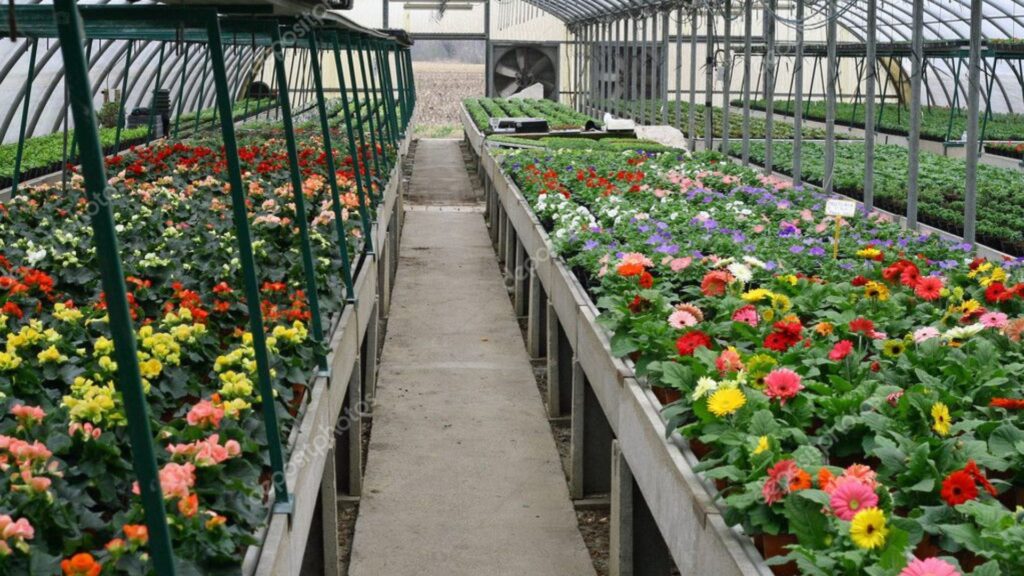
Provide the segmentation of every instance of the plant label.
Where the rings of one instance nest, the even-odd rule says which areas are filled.
[[[856,216],[857,203],[851,200],[829,199],[826,203],[825,211],[827,216],[850,217]]]

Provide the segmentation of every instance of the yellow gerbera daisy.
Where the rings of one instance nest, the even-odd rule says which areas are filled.
[[[874,299],[880,301],[885,301],[889,299],[889,288],[884,284],[874,281],[870,281],[865,286],[865,298]]]
[[[773,293],[769,290],[762,288],[757,288],[744,293],[741,297],[745,302],[756,303],[771,297]]]
[[[760,454],[770,449],[769,438],[766,436],[761,436],[758,438],[758,442],[752,454],[756,455]]]
[[[881,510],[876,507],[862,509],[856,514],[851,522],[850,534],[854,544],[863,549],[872,549],[879,548],[884,545],[888,532],[885,515]]]
[[[900,356],[905,351],[906,347],[905,343],[901,340],[892,339],[886,341],[883,345],[883,354],[888,357],[893,358]]]
[[[724,417],[734,413],[745,405],[747,400],[743,392],[736,388],[724,388],[716,391],[709,397],[707,402],[708,410],[718,417]]]
[[[931,415],[934,422],[932,427],[935,432],[942,436],[946,436],[950,433],[951,419],[949,408],[943,402],[936,402],[931,409]]]
[[[873,259],[881,255],[881,251],[876,248],[872,247],[867,247],[860,250],[856,253],[858,257],[869,259]]]
[[[779,312],[788,312],[792,307],[791,300],[786,295],[773,293],[771,297],[772,303],[772,307]]]

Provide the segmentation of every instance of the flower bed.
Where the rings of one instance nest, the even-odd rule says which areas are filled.
[[[1024,159],[1024,142],[1016,142],[1010,141],[1008,142],[987,142],[985,145],[985,150],[990,153],[1017,159]]]
[[[989,246],[1013,255],[1024,255],[1024,205],[1019,201],[1024,193],[1024,179],[1019,171],[986,165],[978,165],[978,241]],[[964,208],[965,161],[925,152],[920,155],[922,175],[918,203],[920,221],[955,234],[961,234]],[[895,145],[877,145],[875,153],[875,193],[877,206],[898,214],[906,213],[908,158],[907,148]],[[835,190],[858,199],[863,196],[864,144],[838,144],[836,153]],[[818,185],[822,182],[824,171],[824,146],[810,142],[802,147],[803,171],[805,181]],[[789,173],[792,163],[792,146],[788,143],[778,143],[774,147],[773,164],[778,170]],[[750,156],[754,162],[763,163],[764,144],[752,143]],[[739,154],[739,146],[733,145],[732,154]]]
[[[158,462],[176,556],[188,572],[238,572],[243,553],[266,518],[266,487],[270,478],[252,345],[242,291],[224,162],[217,142],[192,141],[137,148],[107,161],[132,314],[136,324],[140,363],[157,445]],[[77,176],[69,193],[47,186],[26,189],[3,207],[0,223],[0,334],[7,344],[0,357],[0,461],[7,472],[0,481],[0,571],[7,573],[57,574],[141,573],[146,569],[142,507],[133,490],[133,475],[120,396],[113,384],[115,371],[84,194]],[[312,342],[286,154],[279,133],[264,131],[242,136],[239,152],[245,176],[264,317],[268,332],[277,408],[282,420],[282,440],[291,432],[324,345]],[[340,259],[321,145],[315,132],[300,135],[299,154],[324,325],[341,308]],[[358,206],[351,158],[337,157],[348,251],[354,252],[363,231],[347,212]],[[348,150],[339,132],[337,150]]]
[[[1024,118],[1018,114],[994,114],[987,124],[985,138],[990,139],[1015,140],[1024,140]],[[925,107],[922,112],[921,138],[945,142],[949,126],[951,109],[939,107]],[[876,124],[878,131],[906,136],[909,132],[910,112],[895,105],[887,104]],[[839,102],[836,106],[836,124],[861,128],[865,127],[865,108],[863,103],[857,104]],[[826,103],[822,101],[805,102],[805,117],[811,119],[824,122],[826,115]],[[967,119],[966,110],[953,113],[953,123],[949,139],[958,140],[966,131]],[[777,113],[792,116],[795,103],[789,100],[776,100],[774,106]],[[761,100],[751,102],[752,109],[766,110],[766,102]],[[742,102],[734,101],[733,106],[741,106]]]
[[[860,216],[843,226],[837,259],[830,258],[834,219],[823,215],[824,197],[732,165],[723,156],[526,150],[506,153],[503,166],[523,192],[557,248],[604,312],[599,321],[610,329],[612,354],[626,358],[667,404],[663,415],[690,440],[705,476],[717,484],[725,518],[751,534],[782,573],[892,575],[1017,573],[1024,528],[1018,506],[1024,484],[1024,432],[1019,410],[1024,407],[1019,380],[1022,294],[1018,264],[973,260],[963,247],[937,238],[912,235],[882,218]]]
[[[22,182],[60,170],[64,155],[64,136],[62,132],[49,135],[26,139],[23,151],[20,178]],[[0,146],[0,189],[12,186],[17,152],[17,142]],[[120,146],[122,150],[143,142],[148,132],[148,126],[122,130]],[[105,128],[100,130],[101,144],[108,155],[117,152],[114,148],[116,132],[115,128]],[[74,138],[74,129],[68,130],[68,147]]]
[[[592,119],[588,116],[577,112],[571,108],[562,104],[547,100],[481,98],[464,100],[463,104],[479,130],[485,133],[490,133],[489,119],[496,117],[524,117],[541,118],[547,120],[552,130],[581,129],[590,121],[598,125],[602,125],[600,121]]]

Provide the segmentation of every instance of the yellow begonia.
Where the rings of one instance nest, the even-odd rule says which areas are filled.
[[[95,356],[106,356],[110,354],[114,351],[114,345],[112,340],[101,336],[94,342],[93,348]]]
[[[21,365],[21,358],[15,353],[4,352],[0,351],[0,371],[8,371],[16,369]]]
[[[63,355],[56,347],[51,345],[51,346],[41,351],[37,354],[37,358],[41,364],[54,363],[59,364],[67,361],[68,360],[67,356]]]
[[[161,374],[163,366],[159,360],[155,358],[151,358],[144,361],[140,361],[139,366],[142,377],[147,378],[156,378]]]
[[[225,415],[230,418],[237,418],[242,410],[245,410],[251,408],[251,404],[243,398],[237,398],[223,402],[220,406],[224,411]]]
[[[246,374],[239,373],[232,371],[226,371],[220,375],[221,387],[218,392],[223,396],[230,399],[235,398],[239,398],[251,396],[253,391],[253,383]]]
[[[56,318],[64,322],[73,322],[83,319],[83,313],[79,310],[75,308],[71,308],[62,303],[57,303],[54,305],[53,316]]]
[[[108,356],[101,356],[98,360],[99,367],[104,371],[108,373],[116,372],[117,368],[117,363]]]
[[[105,385],[98,385],[93,381],[83,377],[76,377],[71,388],[72,394],[63,397],[62,404],[68,411],[71,420],[75,422],[89,422],[95,425],[103,423],[114,424],[120,424],[124,423],[124,417],[119,408],[116,389],[112,382]]]

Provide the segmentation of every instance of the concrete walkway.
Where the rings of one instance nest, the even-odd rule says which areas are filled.
[[[379,378],[363,496],[356,526],[350,569],[351,576],[480,576],[484,575],[591,576],[595,573],[578,529],[559,459],[521,337],[480,213],[436,210],[407,212],[402,249]],[[469,183],[457,141],[427,140],[419,142],[410,196],[435,203],[448,196],[454,204],[464,204]]]

